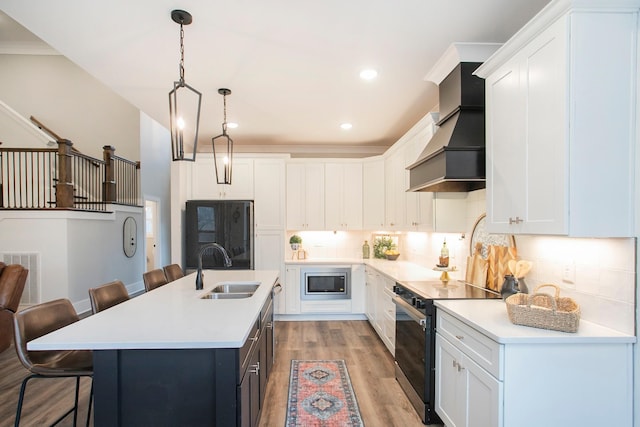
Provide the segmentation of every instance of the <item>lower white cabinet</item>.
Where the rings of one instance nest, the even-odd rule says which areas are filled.
[[[436,410],[447,427],[456,427],[478,425],[489,427],[502,425],[499,418],[500,403],[503,394],[502,383],[492,376],[439,334],[436,334]]]
[[[283,296],[279,297],[279,302],[283,304],[283,308],[278,311],[278,314],[301,314],[310,315],[335,314],[340,315],[363,314],[365,310],[366,289],[365,284],[365,274],[364,267],[359,264],[339,264],[331,265],[327,264],[317,265],[304,263],[303,265],[297,264],[285,264],[285,281],[282,292]],[[351,299],[326,299],[314,300],[302,299],[301,268],[340,268],[351,267]]]
[[[285,283],[284,288],[285,298],[286,314],[300,314],[300,271],[299,267],[287,265],[285,269]]]
[[[485,305],[486,310],[468,309],[469,300],[458,303],[472,319],[455,316],[438,307],[436,323],[436,393],[435,409],[447,427],[513,427],[620,426],[631,426],[633,417],[633,386],[631,381],[633,368],[632,340],[621,337],[607,329],[581,324],[577,334],[564,333],[510,325],[503,303],[491,301],[470,301]],[[484,334],[481,330],[490,331],[498,341]]]
[[[369,321],[378,334],[381,339],[392,355],[395,354],[395,306],[392,300],[394,295],[393,288],[395,284],[394,280],[383,275],[373,268],[367,265],[365,274],[366,278],[365,294],[366,306],[365,312]]]

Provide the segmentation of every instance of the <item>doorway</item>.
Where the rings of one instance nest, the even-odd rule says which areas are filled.
[[[145,202],[145,230],[146,252],[146,272],[160,267],[157,264],[158,257],[157,256],[157,246],[160,241],[159,230],[158,223],[159,225],[159,201],[146,199]]]

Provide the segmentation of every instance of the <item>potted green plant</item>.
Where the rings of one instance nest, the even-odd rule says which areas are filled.
[[[302,242],[302,238],[299,236],[295,234],[290,237],[289,242],[291,246],[292,250],[294,250],[294,251],[299,249]]]

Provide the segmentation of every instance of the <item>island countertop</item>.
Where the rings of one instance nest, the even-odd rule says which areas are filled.
[[[191,274],[84,319],[66,327],[29,342],[28,350],[66,350],[154,349],[233,348],[242,347],[263,306],[278,278],[278,272],[269,270],[204,270],[204,289],[197,291],[195,287],[195,273]],[[218,300],[200,298],[222,282],[247,282],[260,282],[260,286],[250,298]]]

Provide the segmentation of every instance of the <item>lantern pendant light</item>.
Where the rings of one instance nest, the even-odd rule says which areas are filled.
[[[226,99],[226,96],[231,94],[231,90],[225,88],[221,88],[217,90],[219,94],[223,95],[224,115],[224,120],[222,126],[222,134],[212,138],[212,143],[214,158],[216,178],[218,184],[231,184],[232,170],[233,141],[227,133]]]
[[[183,26],[191,24],[192,16],[188,12],[181,10],[172,10],[171,15],[172,20],[180,25],[180,48],[179,81],[173,82],[173,89],[169,92],[170,124],[172,151],[172,161],[195,161],[197,148],[201,102],[202,94],[186,83],[184,76],[184,33]],[[185,150],[191,150],[191,156],[185,156]]]

